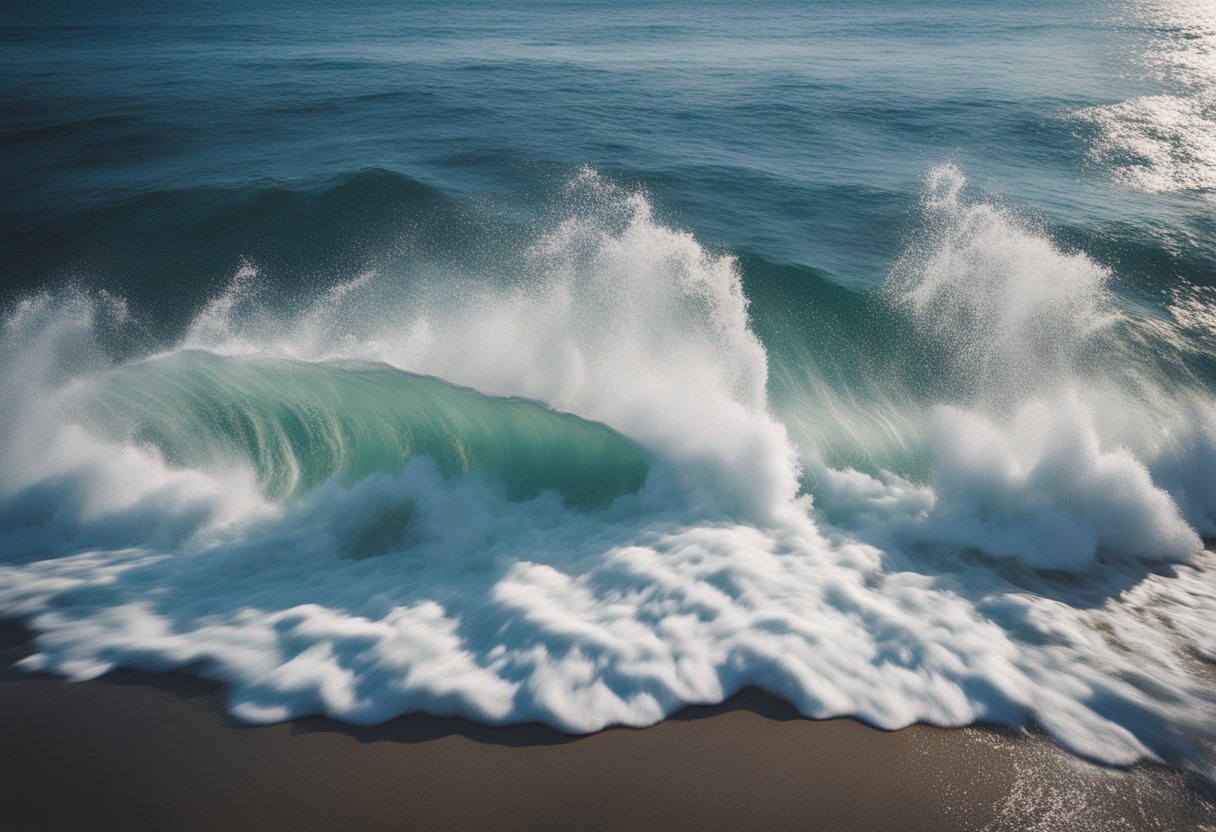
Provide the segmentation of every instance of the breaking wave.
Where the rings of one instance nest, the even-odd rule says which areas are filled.
[[[620,190],[589,170],[567,186],[567,209],[542,233],[479,264],[429,257],[397,272],[370,270],[333,285],[303,308],[277,304],[247,263],[167,349],[135,350],[122,335],[140,325],[124,300],[87,289],[25,297],[7,312],[2,342],[4,467],[0,475],[0,613],[23,620],[37,635],[27,666],[85,679],[114,667],[183,668],[226,682],[234,715],[259,722],[317,713],[366,724],[418,709],[497,723],[538,720],[570,732],[653,723],[686,704],[716,702],[751,684],[787,699],[810,717],[852,715],[889,729],[915,722],[1038,724],[1074,751],[1117,764],[1148,757],[1199,765],[1212,741],[1213,692],[1195,666],[1214,660],[1212,564],[1199,535],[1216,532],[1216,413],[1204,349],[1182,320],[1144,313],[1110,289],[1110,272],[1001,206],[968,199],[963,174],[948,165],[930,175],[919,229],[878,294],[833,288],[811,272],[749,267],[658,221],[644,195]]]

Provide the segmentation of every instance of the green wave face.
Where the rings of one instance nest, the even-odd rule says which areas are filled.
[[[397,469],[416,456],[431,456],[445,477],[480,472],[500,482],[511,500],[529,499],[546,490],[557,490],[570,507],[594,508],[641,487],[649,471],[649,457],[640,446],[603,425],[556,412],[529,400],[493,398],[431,378],[376,365],[341,366],[259,358],[229,358],[193,351],[175,353],[116,368],[90,383],[77,402],[80,420],[105,437],[154,445],[173,467],[209,468],[234,462],[252,464],[267,495],[281,499],[298,496],[334,476],[349,484],[376,472]]]

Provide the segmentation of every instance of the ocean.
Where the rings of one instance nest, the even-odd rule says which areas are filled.
[[[1088,0],[1000,5],[976,2],[454,2],[16,3],[0,14],[0,304],[0,613],[35,634],[27,668],[84,680],[120,668],[185,671],[225,683],[233,717],[263,723],[314,714],[366,725],[418,710],[496,724],[538,721],[570,733],[653,724],[690,703],[716,703],[751,685],[787,700],[808,717],[853,716],[878,727],[983,723],[1042,730],[1076,754],[1114,765],[1154,759],[1211,774],[1216,746],[1216,560],[1203,541],[1216,535],[1216,6],[1182,0]]]

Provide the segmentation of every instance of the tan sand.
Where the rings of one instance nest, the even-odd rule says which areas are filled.
[[[1216,828],[1216,814],[1182,773],[1156,766],[1117,772],[1080,762],[1041,737],[983,728],[945,729],[917,726],[889,734],[848,719],[811,722],[774,698],[749,690],[720,706],[689,709],[656,726],[641,730],[615,729],[575,739],[538,726],[491,728],[458,719],[416,715],[364,730],[317,718],[259,727],[238,726],[222,714],[223,689],[184,675],[119,672],[82,684],[22,674],[10,665],[28,649],[23,632],[7,629],[0,673],[0,829],[321,830],[374,829],[568,829],[1079,830]]]

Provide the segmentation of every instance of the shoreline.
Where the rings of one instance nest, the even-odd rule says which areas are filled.
[[[237,724],[223,710],[223,686],[180,673],[157,674],[120,670],[84,683],[22,673],[12,665],[28,652],[29,636],[20,628],[5,622],[0,625],[0,746],[8,774],[0,780],[0,825],[7,829],[526,829],[819,828],[839,830],[886,829],[1197,829],[1216,824],[1216,809],[1197,794],[1184,771],[1146,764],[1119,771],[1079,760],[1043,736],[986,726],[943,728],[919,725],[888,733],[849,718],[810,721],[781,700],[751,688],[716,706],[690,706],[649,729],[616,728],[576,737],[537,724],[493,727],[458,718],[413,714],[367,729],[315,716],[272,725]]]

